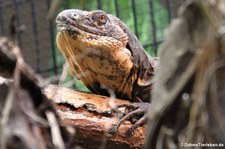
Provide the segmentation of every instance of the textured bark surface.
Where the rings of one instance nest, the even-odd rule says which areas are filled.
[[[224,84],[225,80],[225,36],[224,31],[225,15],[224,11],[225,1],[208,1],[195,0],[191,1],[187,1],[184,6],[180,9],[178,18],[174,19],[169,27],[166,31],[165,40],[160,50],[160,64],[155,78],[155,82],[153,89],[153,106],[155,114],[148,114],[151,118],[148,133],[149,140],[147,144],[147,148],[180,148],[187,147],[188,143],[199,145],[197,148],[202,148],[198,143],[203,144],[212,144],[217,146],[221,145],[225,146],[225,118],[224,120],[225,86]],[[205,147],[209,148],[216,147],[206,145]]]
[[[82,146],[89,149],[103,147],[108,149],[119,148],[142,148],[144,144],[145,134],[145,127],[140,127],[136,129],[131,137],[127,138],[123,137],[123,136],[127,129],[133,125],[129,121],[125,122],[119,129],[118,133],[113,136],[109,136],[108,131],[112,126],[118,122],[119,118],[115,115],[111,115],[111,109],[117,104],[128,103],[128,101],[116,99],[111,99],[108,97],[87,93],[77,91],[68,89],[62,87],[50,85],[44,91],[45,95],[49,98],[55,103],[55,107],[63,122],[68,125],[76,127],[77,133],[75,134],[76,142]]]

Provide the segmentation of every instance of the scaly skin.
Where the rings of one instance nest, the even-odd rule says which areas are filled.
[[[62,11],[57,17],[56,22],[58,31],[57,38],[57,44],[61,52],[69,63],[69,70],[73,76],[78,78],[94,93],[109,96],[115,96],[122,99],[129,100],[134,103],[123,105],[118,105],[117,108],[122,107],[126,107],[131,111],[125,117],[121,119],[119,123],[110,130],[111,133],[115,133],[120,125],[126,120],[138,115],[142,115],[142,117],[127,131],[126,136],[130,135],[136,127],[146,122],[146,113],[150,106],[150,95],[152,83],[152,77],[157,63],[156,59],[150,57],[145,51],[136,37],[125,24],[116,17],[99,10],[91,11],[90,12],[72,9]]]

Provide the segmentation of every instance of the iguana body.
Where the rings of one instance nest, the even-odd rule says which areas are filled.
[[[62,12],[57,16],[56,20],[58,32],[57,37],[57,44],[61,52],[67,60],[69,64],[69,69],[72,75],[78,78],[94,93],[108,96],[112,95],[127,100],[139,102],[140,104],[135,103],[128,105],[128,108],[137,110],[121,120],[117,128],[127,118],[129,118],[137,114],[144,114],[149,106],[152,82],[152,78],[154,73],[157,61],[149,56],[147,54],[136,37],[125,24],[116,17],[99,10],[88,12],[74,9],[70,9]],[[143,118],[142,121],[138,121],[137,125],[134,125],[131,131],[140,124],[142,124],[146,118]]]

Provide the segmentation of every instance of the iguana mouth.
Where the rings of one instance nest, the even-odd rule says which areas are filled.
[[[76,28],[76,24],[69,18],[64,17],[66,16],[59,16],[56,18],[56,22],[57,30],[58,32],[67,33],[68,33],[70,37],[74,38],[75,37],[81,33],[80,29],[77,26]]]

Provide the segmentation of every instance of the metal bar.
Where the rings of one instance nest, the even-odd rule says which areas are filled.
[[[4,35],[4,34],[3,24],[4,26],[3,21],[2,15],[3,17],[2,8],[2,1],[0,0],[0,35]]]
[[[168,12],[168,18],[170,24],[172,18],[171,13],[172,13],[171,10],[170,0],[166,0],[166,5]]]
[[[68,1],[67,0],[63,0],[63,6],[66,10],[67,9],[69,8]]]
[[[47,67],[49,68],[43,68],[39,70],[39,73],[51,72],[52,71],[52,67]],[[59,69],[63,68],[63,64],[61,64],[55,67],[58,69]]]
[[[115,8],[116,12],[116,16],[119,17],[120,16],[119,11],[119,7],[118,0],[114,0]]]
[[[150,17],[151,21],[152,31],[151,35],[153,36],[153,49],[155,53],[156,55],[157,53],[157,45],[156,32],[156,28],[154,15],[154,11],[153,8],[154,10],[153,4],[153,0],[149,0],[150,15],[151,19]]]
[[[145,44],[143,45],[144,49],[148,47],[153,47],[154,43],[148,43],[150,44]],[[157,41],[156,44],[158,45],[164,42],[162,41]]]
[[[18,6],[19,5],[16,0],[13,0],[13,5],[15,12],[16,22],[16,26],[22,25],[20,24],[20,20]],[[17,33],[16,38],[18,42],[18,44],[22,49],[22,42],[20,34],[18,34]]]
[[[98,9],[102,9],[101,2],[101,0],[97,0],[97,7]]]
[[[37,28],[36,16],[35,11],[35,0],[30,0],[31,9],[32,21],[33,30],[35,42],[35,46],[36,60],[35,58],[36,62],[36,71],[39,72],[40,70],[40,65],[39,67],[40,63],[40,54],[39,39],[38,41],[39,34]]]
[[[82,6],[82,10],[86,10],[85,8],[86,4],[85,6],[86,2],[85,4],[86,1],[85,0],[81,0],[80,2]]]
[[[55,75],[58,74],[57,63],[57,59],[55,45],[54,31],[52,30],[54,30],[54,26],[52,20],[50,20],[49,23],[49,32],[50,36],[51,40],[50,38],[51,42],[52,56],[53,67],[53,71]],[[51,4],[50,0],[47,0],[47,5],[48,9],[50,8],[50,4]]]
[[[135,4],[136,6],[135,1],[136,0],[132,0],[132,8],[133,16],[134,20],[133,18],[134,22],[135,35],[138,37],[136,38],[139,38],[138,29],[138,28],[137,25],[138,27],[137,22],[137,18],[136,14],[137,16],[136,9]]]

